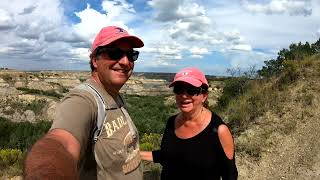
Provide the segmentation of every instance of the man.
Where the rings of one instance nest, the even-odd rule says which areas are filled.
[[[134,66],[134,61],[138,59],[139,52],[132,49],[143,47],[143,43],[138,37],[129,35],[127,31],[119,27],[113,26],[109,26],[102,29],[97,35],[92,45],[90,59],[90,64],[92,72],[91,78],[84,83],[94,88],[104,100],[106,108],[106,113],[100,134],[96,141],[92,141],[92,134],[97,124],[98,108],[97,102],[94,96],[90,93],[82,89],[76,88],[69,93],[62,101],[57,110],[57,114],[50,130],[43,138],[36,142],[28,154],[25,161],[24,176],[25,179],[102,179],[127,179],[129,180],[142,179],[141,159],[139,155],[138,132],[126,110],[123,101],[119,94],[121,88],[132,74]]]

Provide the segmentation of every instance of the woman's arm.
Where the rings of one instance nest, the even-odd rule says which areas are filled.
[[[224,125],[220,125],[218,129],[218,134],[220,142],[223,148],[225,154],[230,160],[233,159],[234,153],[234,144],[232,135],[227,126],[223,124]]]
[[[152,151],[140,151],[140,155],[142,160],[151,161],[153,161]]]
[[[219,139],[223,149],[225,156],[226,157],[221,157],[223,166],[223,170],[222,179],[225,180],[236,180],[238,176],[237,168],[236,167],[234,155],[235,153],[235,148],[233,139],[232,135],[230,131],[226,125],[220,125],[218,129],[218,133]]]
[[[151,161],[153,161],[155,163],[161,163],[162,158],[161,157],[161,150],[155,150],[153,151],[140,151],[140,155],[142,160]]]

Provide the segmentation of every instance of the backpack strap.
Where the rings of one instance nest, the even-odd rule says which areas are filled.
[[[95,87],[87,83],[83,83],[76,87],[78,89],[84,90],[88,92],[93,95],[97,104],[98,109],[97,112],[98,112],[96,124],[92,132],[91,136],[93,144],[97,141],[98,137],[100,136],[102,127],[106,118],[105,118],[107,114],[106,113],[106,107],[105,102],[102,96]]]

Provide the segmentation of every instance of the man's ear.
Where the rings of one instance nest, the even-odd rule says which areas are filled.
[[[97,67],[97,62],[96,64],[97,59],[94,57],[92,59],[91,57],[92,64],[95,70]]]

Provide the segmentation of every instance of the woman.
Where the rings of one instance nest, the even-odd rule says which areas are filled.
[[[237,179],[237,169],[235,164],[233,139],[229,129],[218,115],[207,109],[208,88],[209,86],[204,74],[196,68],[184,68],[176,74],[174,80],[168,87],[172,87],[175,94],[177,107],[180,109],[180,113],[169,118],[164,132],[161,144],[161,149],[154,151],[141,151],[141,158],[144,160],[153,161],[162,165],[161,180],[175,179],[180,179],[213,180],[222,178],[223,180],[230,179]]]

